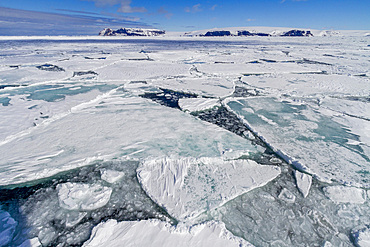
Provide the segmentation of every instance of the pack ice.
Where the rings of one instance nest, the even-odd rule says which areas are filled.
[[[369,39],[358,32],[343,31],[339,37],[333,32],[322,32],[327,36],[301,37],[158,37],[154,38],[104,37],[78,37],[0,38],[0,213],[0,246],[190,246],[368,246],[369,238],[370,153],[369,70]]]

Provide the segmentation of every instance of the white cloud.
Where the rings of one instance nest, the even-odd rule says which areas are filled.
[[[114,28],[123,27],[138,27],[151,28],[152,26],[142,22],[137,22],[141,19],[136,17],[115,16],[109,17],[103,14],[99,15],[93,14],[89,15],[80,13],[79,15],[71,14],[61,14],[13,9],[0,7],[0,33],[6,35],[97,35],[103,28],[108,27]]]
[[[214,5],[210,8],[213,12],[216,8],[217,7],[219,6],[216,4]]]
[[[202,11],[201,6],[201,4],[197,4],[195,5],[190,8],[191,7],[186,7],[185,10],[185,12],[192,13],[194,13]]]

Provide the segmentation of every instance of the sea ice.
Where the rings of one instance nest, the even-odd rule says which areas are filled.
[[[354,242],[357,247],[369,247],[370,245],[370,226],[368,225],[366,226],[358,227],[352,230],[351,233],[352,237],[354,238]]]
[[[136,246],[169,247],[177,246],[178,247],[186,247],[190,246],[195,247],[213,246],[216,247],[232,246],[239,247],[252,247],[252,245],[243,239],[234,236],[227,231],[223,223],[212,221],[205,223],[188,227],[182,225],[172,226],[168,223],[157,220],[129,221],[118,222],[115,220],[108,220],[107,222],[103,222],[98,225],[92,230],[92,234],[89,240],[84,243],[83,247],[90,247],[107,246],[116,247],[123,246],[132,247]]]
[[[369,171],[367,152],[367,143],[364,148],[350,145],[347,140],[358,140],[359,136],[353,133],[349,127],[342,122],[338,121],[337,116],[333,116],[332,112],[319,111],[315,108],[303,102],[297,102],[293,100],[280,99],[273,97],[253,97],[244,99],[234,98],[226,101],[227,107],[241,117],[255,133],[269,145],[276,152],[288,162],[300,169],[314,175],[322,181],[329,182],[336,181],[362,187],[370,187],[370,178],[366,175]],[[369,125],[366,121],[361,120],[356,129],[361,129],[360,126],[365,127]]]
[[[137,170],[139,180],[144,189],[153,200],[164,207],[170,215],[181,221],[184,220],[190,220],[197,216],[201,213],[219,206],[237,196],[256,188],[264,185],[275,178],[280,174],[280,168],[273,166],[262,166],[251,160],[235,160],[227,161],[220,158],[201,158],[197,159],[193,158],[163,158],[159,159],[146,160]]]
[[[113,170],[105,169],[104,169],[102,170],[101,171],[101,178],[107,182],[110,183],[114,183],[120,180],[126,174],[123,172]]]
[[[301,192],[304,197],[307,197],[309,193],[312,183],[312,176],[309,175],[298,171],[299,170],[295,170],[294,172],[297,186],[299,191]]]
[[[26,240],[20,245],[17,247],[40,247],[42,246],[38,238],[36,237],[31,239]]]
[[[326,196],[333,201],[339,203],[347,203],[362,204],[366,202],[366,191],[362,189],[353,187],[341,186],[329,186],[324,188],[323,189],[323,190]]]
[[[57,187],[60,206],[66,209],[71,210],[79,210],[84,211],[93,210],[102,207],[107,204],[110,198],[112,192],[112,188],[107,187],[96,184],[92,184],[72,183],[68,182],[63,184],[59,184]]]
[[[291,192],[287,189],[285,188],[283,188],[278,197],[280,199],[286,202],[290,203],[294,203],[296,199],[296,196]]]
[[[1,209],[1,205],[0,207],[0,245],[1,247],[5,246],[11,242],[12,241],[15,230],[18,224],[11,216],[9,213]]]
[[[184,111],[194,112],[198,111],[202,111],[216,106],[219,106],[219,100],[217,99],[197,98],[183,98],[179,100],[179,104],[180,108]]]

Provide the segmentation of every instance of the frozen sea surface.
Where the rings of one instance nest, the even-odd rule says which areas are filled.
[[[158,246],[188,245],[250,246],[368,246],[370,218],[370,50],[368,37],[313,37],[305,38],[283,37],[223,38],[185,38],[126,39],[0,40],[0,209],[0,246],[75,246],[124,245],[147,246],[149,242]]]

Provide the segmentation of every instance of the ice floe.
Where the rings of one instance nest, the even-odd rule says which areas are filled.
[[[112,170],[105,169],[101,171],[101,178],[107,182],[110,183],[114,183],[118,181],[123,178],[124,174],[125,176],[124,172],[123,172]]]
[[[96,160],[108,160],[119,157],[143,158],[150,156],[159,156],[175,154],[197,157],[204,155],[215,157],[221,155],[226,150],[243,151],[247,153],[258,151],[248,140],[237,136],[221,128],[190,117],[186,113],[159,105],[149,100],[138,97],[132,97],[125,92],[113,90],[89,102],[79,105],[61,117],[32,129],[16,137],[0,146],[0,151],[4,154],[0,162],[2,174],[0,181],[1,185],[26,182],[55,175],[60,172],[87,165]],[[213,142],[208,142],[211,135]]]
[[[323,188],[325,195],[333,201],[339,203],[347,203],[362,204],[366,202],[366,191],[362,189],[353,187],[341,186],[330,186]]]
[[[179,105],[182,110],[185,111],[193,112],[205,110],[219,105],[219,100],[217,99],[197,98],[184,98],[179,100]]]
[[[138,170],[138,178],[144,189],[153,200],[164,207],[170,215],[179,220],[190,220],[205,211],[215,208],[232,199],[244,193],[264,185],[268,182],[277,177],[280,173],[280,168],[273,166],[262,166],[251,160],[236,160],[228,161],[218,158],[201,158],[197,159],[191,158],[162,158],[146,161]]]
[[[362,187],[370,187],[370,177],[365,175],[369,170],[367,153],[368,151],[367,145],[354,147],[353,145],[348,144],[348,140],[359,140],[358,135],[354,134],[344,122],[339,120],[332,113],[318,110],[308,104],[301,102],[289,101],[272,97],[254,97],[241,99],[237,98],[227,100],[227,104],[228,108],[243,118],[250,128],[263,140],[282,157],[298,169],[302,169],[309,173],[316,175],[320,180],[328,182],[336,181]],[[355,129],[367,128],[369,124],[365,121],[361,121]]]
[[[295,170],[294,173],[296,181],[297,187],[304,197],[307,197],[309,193],[312,183],[312,176],[309,175],[298,171],[299,170]]]
[[[102,222],[94,228],[90,239],[84,243],[83,247],[96,247],[105,245],[114,247],[117,246],[133,246],[174,247],[172,246],[185,247],[191,246],[198,247],[209,246],[222,247],[226,246],[245,247],[252,247],[252,245],[243,239],[234,236],[225,228],[224,224],[213,221],[189,227],[183,225],[171,226],[170,224],[156,220],[121,222],[117,222],[116,220],[109,220],[106,222]]]
[[[112,192],[112,188],[107,187],[96,184],[85,184],[71,183],[67,182],[69,183],[59,184],[57,187],[60,206],[66,209],[71,210],[80,210],[84,211],[89,210],[93,210],[102,207],[107,204],[110,198]]]

